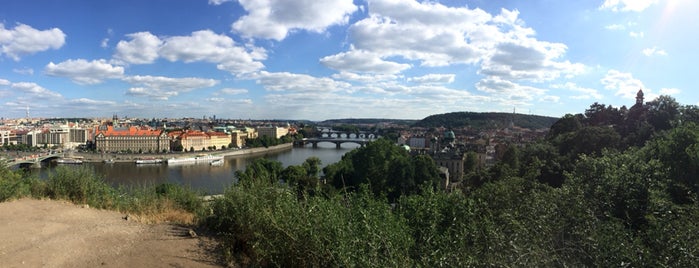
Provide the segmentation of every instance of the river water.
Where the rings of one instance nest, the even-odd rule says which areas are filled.
[[[332,143],[320,143],[316,149],[309,145],[305,147],[295,147],[291,150],[245,157],[227,157],[223,165],[213,166],[206,164],[180,165],[170,166],[166,164],[140,165],[133,163],[114,163],[110,164],[98,163],[84,163],[83,166],[92,167],[98,175],[114,186],[139,187],[163,183],[173,183],[187,186],[193,189],[202,191],[207,194],[220,194],[235,181],[234,174],[236,170],[244,170],[248,163],[262,157],[281,162],[284,167],[291,165],[298,165],[302,163],[308,158],[314,156],[319,158],[324,166],[339,161],[344,154],[358,146],[352,143],[342,144],[342,148],[338,149]],[[47,178],[56,167],[53,163],[46,168],[32,170],[41,178]]]

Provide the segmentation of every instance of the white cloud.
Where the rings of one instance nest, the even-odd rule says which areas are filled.
[[[499,78],[500,77],[492,76],[483,79],[476,83],[476,88],[481,91],[488,93],[492,96],[500,99],[507,103],[522,105],[526,105],[529,101],[533,100],[535,96],[542,96],[547,91],[542,89],[530,86],[523,85]]]
[[[217,68],[221,70],[225,70],[234,73],[246,73],[256,71],[265,67],[259,60],[263,60],[267,58],[266,51],[262,48],[253,47],[249,50],[241,46],[236,46],[234,40],[223,34],[219,35],[209,30],[195,31],[189,36],[177,36],[166,38],[159,52],[160,56],[170,61],[180,61],[189,62],[202,61],[214,63],[218,63]]]
[[[56,92],[54,92],[42,87],[35,83],[29,82],[20,82],[16,83],[12,83],[11,86],[12,88],[26,93],[30,95],[34,98],[47,99],[51,99],[62,98],[62,95]]]
[[[129,76],[122,79],[136,87],[129,88],[126,94],[133,96],[146,96],[158,100],[166,100],[181,93],[188,92],[198,89],[210,87],[217,85],[219,81],[212,79],[207,79],[191,77],[179,78],[174,78],[158,76]]]
[[[130,41],[126,41],[122,40],[117,43],[115,55],[113,57],[118,61],[133,64],[144,64],[153,63],[158,57],[158,51],[162,41],[156,36],[148,32],[138,32],[125,35],[130,38]]]
[[[631,31],[633,32],[629,32],[629,36],[633,38],[643,38],[645,36],[644,32],[635,32]]]
[[[666,51],[662,49],[656,48],[658,47],[652,47],[654,48],[649,48],[643,49],[642,53],[646,56],[666,56],[668,55]]]
[[[676,88],[661,88],[659,92],[662,95],[676,95],[681,93],[681,90]]]
[[[652,5],[657,3],[659,0],[605,0],[603,4],[598,9],[605,10],[610,10],[614,12],[629,11],[640,12],[646,9]]]
[[[96,100],[85,98],[79,98],[77,99],[72,99],[67,101],[69,104],[85,106],[87,106],[82,108],[86,108],[97,109],[101,106],[112,106],[116,105],[116,102],[112,101]]]
[[[239,0],[240,5],[249,13],[232,24],[232,30],[239,33],[244,36],[254,38],[273,39],[279,41],[283,40],[291,31],[298,30],[304,30],[321,33],[327,28],[333,25],[343,25],[348,23],[350,15],[355,12],[358,8],[354,5],[352,0],[298,0],[294,1],[280,0]]]
[[[366,73],[366,72],[380,74],[395,74],[411,67],[410,64],[402,64],[381,59],[381,57],[375,53],[361,50],[349,50],[351,51],[344,52],[334,55],[324,57],[319,60],[323,65],[336,70],[353,72]]]
[[[220,5],[226,2],[230,2],[234,0],[209,0],[208,3],[208,4],[213,5]]]
[[[560,101],[560,97],[558,96],[557,96],[548,95],[541,98],[540,101],[545,102],[558,103]]]
[[[564,89],[576,92],[582,95],[576,95],[569,97],[575,99],[602,99],[603,95],[599,93],[596,89],[582,87],[572,82],[567,82],[564,84],[556,84],[551,86],[551,88],[558,89]]]
[[[79,84],[96,84],[100,83],[105,79],[122,77],[124,73],[124,68],[120,66],[113,66],[102,59],[98,60],[89,61],[82,59],[75,60],[69,60],[55,64],[51,62],[44,68],[47,75],[62,77],[67,77]]]
[[[410,82],[412,82],[424,84],[440,84],[453,83],[455,78],[455,74],[427,74],[427,75],[416,77],[411,77],[407,79]]]
[[[623,98],[631,99],[635,98],[636,94],[639,89],[643,89],[645,94],[649,96],[650,90],[644,87],[643,83],[639,80],[633,77],[632,73],[624,73],[617,70],[609,70],[605,76],[605,77],[601,79],[601,83],[604,85],[605,89],[612,90],[616,90],[615,95],[625,97]]]
[[[126,35],[132,39],[128,41],[120,41],[117,45],[114,60],[119,63],[144,64],[152,63],[161,57],[170,61],[182,61],[186,63],[203,61],[217,64],[218,69],[237,74],[253,72],[265,67],[260,61],[268,58],[265,49],[260,47],[237,45],[234,40],[224,34],[217,34],[209,30],[194,31],[190,36],[177,36],[167,37],[162,39],[148,32],[142,32]]]
[[[619,24],[613,24],[605,26],[605,29],[612,30],[624,30],[627,28],[623,25]]]
[[[539,82],[555,79],[561,76],[571,77],[584,72],[585,65],[561,60],[568,48],[565,44],[540,41],[534,38],[535,30],[523,26],[524,22],[519,18],[519,11],[502,9],[500,13],[494,16],[478,8],[472,9],[465,7],[450,7],[432,1],[420,2],[412,0],[404,1],[377,0],[369,2],[369,16],[352,25],[349,30],[352,43],[350,51],[323,58],[326,62],[330,59],[343,58],[353,51],[363,51],[380,59],[401,58],[410,61],[418,61],[421,66],[434,67],[461,64],[479,64],[481,74],[487,76],[496,76],[509,80],[527,80]],[[342,69],[337,66],[329,66],[342,71],[351,69],[351,60],[342,65]],[[363,71],[370,72],[371,68],[364,68]]]
[[[13,69],[13,73],[14,72],[18,74],[28,75],[32,75],[34,74],[34,70],[31,68],[24,68],[20,69]]]
[[[19,23],[12,29],[6,29],[4,25],[0,22],[0,54],[4,54],[16,61],[20,60],[21,56],[51,49],[58,49],[64,45],[66,36],[59,28],[54,28],[47,30],[39,30],[27,25]]]
[[[309,76],[310,75],[281,72],[270,73],[265,71],[253,74],[250,78],[255,79],[257,83],[262,85],[266,90],[273,91],[286,91],[309,92],[329,92],[349,89],[352,86],[348,83],[334,80],[330,78]]]
[[[401,75],[389,74],[359,74],[350,72],[342,71],[339,73],[331,75],[334,79],[350,81],[361,82],[365,83],[385,81],[390,80],[395,80],[403,77]]]
[[[245,89],[228,88],[224,88],[219,91],[220,94],[231,95],[247,94],[249,90]]]

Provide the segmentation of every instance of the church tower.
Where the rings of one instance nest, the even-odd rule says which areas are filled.
[[[643,105],[644,98],[644,94],[642,90],[640,88],[639,90],[636,97],[636,105]]]

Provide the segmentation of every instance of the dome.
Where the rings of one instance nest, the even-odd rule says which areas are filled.
[[[449,130],[444,133],[444,138],[449,139],[455,139],[455,135],[453,131]]]

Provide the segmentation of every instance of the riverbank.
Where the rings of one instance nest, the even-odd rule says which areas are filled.
[[[115,153],[95,153],[73,152],[70,157],[81,158],[83,162],[102,162],[106,160],[110,160],[116,162],[132,162],[141,159],[160,159],[164,160],[172,158],[181,158],[192,157],[203,154],[208,154],[222,156],[226,158],[233,157],[246,157],[269,153],[281,152],[293,149],[293,143],[286,143],[281,145],[266,147],[236,149],[232,149],[213,151],[183,152],[173,152],[157,154],[137,154]]]

